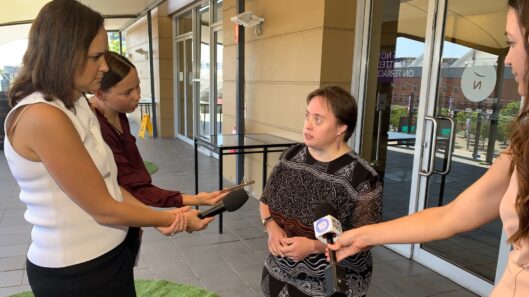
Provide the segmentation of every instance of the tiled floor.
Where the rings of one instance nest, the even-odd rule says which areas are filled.
[[[234,213],[229,213],[224,216],[224,234],[218,234],[217,223],[212,223],[209,229],[199,233],[188,234],[182,233],[172,237],[164,237],[154,230],[146,228],[144,236],[139,264],[135,272],[136,278],[147,279],[163,279],[202,287],[215,292],[222,297],[247,297],[258,296],[263,259],[267,252],[267,237],[261,225],[258,213],[258,200],[250,199],[243,208]],[[24,268],[25,254],[29,244],[30,226],[23,220],[24,206],[17,198],[18,189],[8,169],[3,151],[0,151],[0,297],[29,289]],[[392,296],[413,297],[431,296],[442,297],[456,296],[462,297],[475,295],[436,273],[383,247],[376,247],[374,251],[374,273],[368,297],[388,297]],[[155,183],[163,187],[192,192],[194,188],[193,171],[193,154],[191,146],[174,139],[147,139],[138,141],[144,159],[158,163],[160,169],[153,177]],[[216,159],[200,156],[200,165],[202,190],[214,190],[216,183]]]

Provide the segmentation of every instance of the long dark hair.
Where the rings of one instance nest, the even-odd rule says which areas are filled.
[[[529,238],[529,157],[529,103],[526,98],[520,113],[514,122],[512,132],[510,138],[510,146],[512,158],[511,165],[511,173],[516,167],[518,182],[518,193],[516,199],[515,206],[519,219],[519,229],[509,237],[509,242],[513,243],[525,238]],[[525,72],[523,80],[526,90],[525,94],[529,96],[529,61],[526,60],[529,55],[529,1],[523,0],[509,0],[507,5],[515,11],[523,37],[523,43],[526,51]]]
[[[105,59],[109,69],[108,71],[104,73],[99,89],[102,91],[106,91],[113,87],[122,80],[130,73],[131,69],[136,69],[132,62],[125,57],[117,53],[113,52],[107,52],[105,55]]]
[[[87,57],[87,52],[91,43],[103,25],[104,20],[101,14],[74,0],[53,0],[45,5],[40,11],[33,23],[30,30],[27,50],[23,58],[22,66],[9,92],[9,102],[12,107],[17,104],[20,100],[34,92],[41,92],[46,100],[51,101],[55,99],[61,100],[67,108],[72,108],[75,100],[75,91],[74,80],[76,69],[85,65]]]

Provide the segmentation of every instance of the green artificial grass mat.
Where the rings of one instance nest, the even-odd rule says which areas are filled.
[[[158,167],[155,163],[148,161],[144,161],[145,167],[146,167],[149,174],[151,175],[158,171],[159,168]]]
[[[136,280],[135,284],[138,297],[178,297],[176,296],[185,297],[218,297],[218,295],[212,292],[199,288],[188,285],[178,284],[163,280]]]
[[[218,297],[218,295],[212,292],[207,291],[207,290],[187,285],[173,283],[165,280],[135,280],[135,285],[137,297]],[[31,292],[23,292],[13,295],[8,297],[35,297]]]

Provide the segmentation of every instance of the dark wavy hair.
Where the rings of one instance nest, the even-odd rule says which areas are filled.
[[[306,100],[307,104],[315,97],[320,96],[324,98],[327,105],[333,114],[337,119],[339,124],[343,124],[347,126],[347,129],[344,134],[344,142],[346,142],[351,136],[355,129],[358,115],[357,105],[353,96],[343,88],[338,86],[325,86],[313,91],[308,95]]]
[[[61,100],[67,108],[72,108],[75,101],[75,91],[74,80],[76,69],[84,66],[87,60],[87,52],[90,45],[99,31],[103,27],[104,21],[102,15],[86,6],[74,0],[53,0],[45,5],[40,11],[33,23],[30,30],[27,49],[23,58],[22,66],[9,92],[9,102],[12,107],[17,104],[20,100],[36,91],[41,92],[46,100],[51,101],[55,99]]]
[[[510,136],[511,162],[511,173],[516,167],[518,182],[518,193],[516,199],[515,206],[519,219],[519,229],[509,237],[509,242],[513,243],[529,237],[529,155],[529,101],[525,99],[521,111],[517,118],[512,124],[513,128]],[[523,43],[526,51],[525,74],[521,83],[525,84],[526,94],[529,94],[529,61],[526,60],[529,55],[529,1],[525,0],[508,0],[509,7],[514,10],[518,18],[519,25],[523,36]]]
[[[113,87],[122,80],[129,74],[131,70],[136,68],[130,60],[123,56],[115,52],[107,52],[105,55],[105,59],[109,69],[108,71],[104,73],[99,89],[102,91],[106,91]]]

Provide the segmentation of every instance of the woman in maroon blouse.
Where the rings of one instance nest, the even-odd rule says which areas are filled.
[[[186,205],[214,205],[223,198],[226,194],[219,191],[208,193],[203,192],[196,195],[184,194],[178,191],[166,190],[153,185],[151,177],[145,166],[136,144],[136,139],[131,133],[126,113],[134,111],[138,106],[140,95],[140,82],[136,68],[128,59],[114,52],[109,52],[105,57],[110,70],[105,73],[102,79],[100,88],[95,93],[92,103],[96,110],[104,139],[113,152],[118,169],[118,180],[119,184],[141,201],[147,205],[158,207],[180,207]]]

